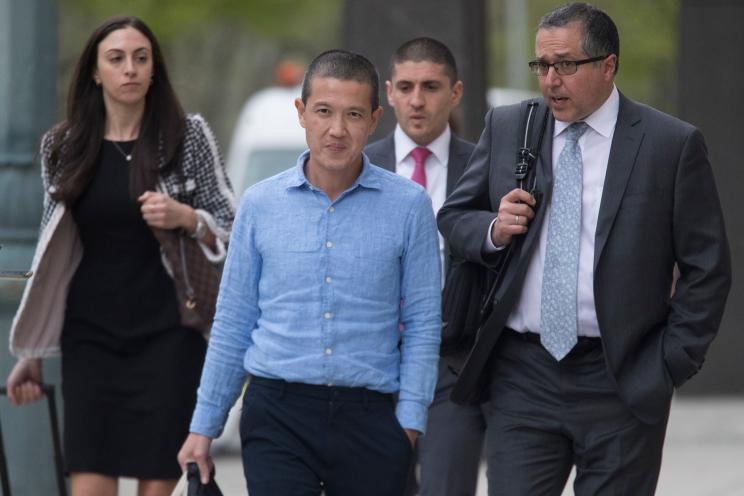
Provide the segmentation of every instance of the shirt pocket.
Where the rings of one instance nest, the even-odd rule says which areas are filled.
[[[399,242],[395,238],[382,235],[378,235],[372,238],[362,240],[355,246],[353,259],[354,267],[354,290],[359,292],[362,296],[376,300],[387,300],[392,293],[399,293],[400,283],[400,272],[401,250]]]
[[[355,258],[364,263],[365,260],[378,263],[398,263],[401,254],[397,240],[390,236],[382,235],[375,235],[373,237],[361,240],[355,248],[354,252]]]
[[[318,222],[314,220],[306,221],[299,219],[288,219],[278,220],[273,229],[269,230],[273,249],[282,252],[298,253],[305,252],[315,252],[319,250],[321,244],[321,240],[318,231]]]

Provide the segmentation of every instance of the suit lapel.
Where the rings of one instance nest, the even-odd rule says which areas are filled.
[[[536,162],[537,188],[543,197],[539,199],[542,203],[540,210],[545,211],[551,197],[553,183],[552,164],[552,158],[553,138],[555,121],[551,113],[549,115],[541,148]],[[545,112],[549,112],[548,106],[543,104],[541,107]],[[538,119],[542,118],[542,114],[538,114]]]
[[[380,157],[379,162],[375,164],[383,168],[392,172],[395,172],[396,161],[395,158],[395,146],[394,137],[393,133],[386,135],[383,142],[382,153],[378,156]]]
[[[621,94],[618,116],[610,151],[595,235],[594,271],[596,269],[604,247],[606,243],[619,207],[638,153],[644,134],[640,114],[636,105]]]
[[[457,181],[464,171],[470,155],[470,150],[459,138],[452,134],[450,142],[449,153],[447,168],[447,174],[446,195],[449,196],[454,189]]]

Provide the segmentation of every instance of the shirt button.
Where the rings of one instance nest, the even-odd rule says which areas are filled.
[[[327,319],[327,320],[332,318],[333,314],[330,312],[325,312],[324,314],[324,318]]]
[[[331,205],[328,209],[329,214],[330,213],[333,213],[335,210],[336,209],[332,206]]]
[[[330,241],[326,241],[326,246],[327,248],[331,248],[333,245],[334,244]]]
[[[325,354],[327,355],[331,355],[332,353],[332,349],[329,347],[325,349]]]
[[[326,276],[325,278],[325,282],[328,284],[330,284],[332,282],[332,278],[330,276]]]

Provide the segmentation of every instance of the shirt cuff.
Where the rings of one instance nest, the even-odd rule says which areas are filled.
[[[216,409],[208,406],[198,400],[189,428],[189,432],[203,435],[213,439],[219,437],[223,430],[226,418],[220,419],[216,413]]]
[[[411,400],[399,400],[396,406],[396,416],[401,426],[405,429],[411,429],[420,432],[421,434],[425,434],[425,430],[427,418],[428,408],[418,402]]]
[[[491,254],[496,253],[504,249],[505,247],[504,245],[498,246],[494,245],[491,237],[491,233],[494,225],[498,220],[498,216],[490,223],[482,248],[482,253],[487,254]]]

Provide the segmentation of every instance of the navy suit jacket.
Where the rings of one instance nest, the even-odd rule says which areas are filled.
[[[606,362],[620,396],[639,419],[649,423],[661,422],[668,415],[669,401],[675,387],[679,387],[700,369],[709,346],[718,331],[730,285],[730,258],[723,217],[703,136],[694,126],[620,95],[620,106],[609,157],[596,229],[593,282],[596,310]],[[489,266],[495,261],[484,259],[481,246],[502,197],[515,186],[514,160],[524,103],[490,110],[486,118],[486,126],[465,173],[439,213],[438,225],[454,255]],[[487,365],[508,316],[517,302],[552,192],[552,137],[554,121],[551,115],[536,165],[537,182],[544,196],[527,233],[513,256],[494,299],[493,328],[483,329],[461,371],[453,396],[456,401],[482,400],[490,369]],[[674,293],[670,298],[675,262],[681,272]]]

